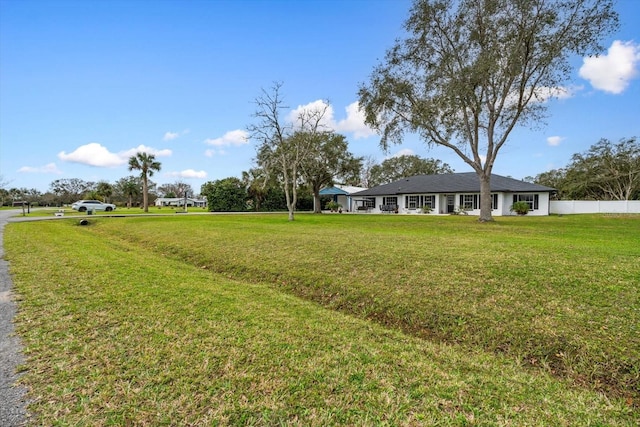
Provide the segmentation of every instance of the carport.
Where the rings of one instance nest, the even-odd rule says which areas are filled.
[[[343,185],[336,185],[334,186],[325,188],[319,191],[319,195],[322,197],[331,197],[333,201],[334,201],[342,205],[342,208],[346,211],[351,212],[355,210],[354,202],[350,194],[365,190],[367,188],[351,186]]]

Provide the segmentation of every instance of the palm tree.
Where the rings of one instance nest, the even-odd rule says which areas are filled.
[[[129,158],[129,165],[128,167],[130,171],[135,170],[140,170],[141,172],[140,176],[143,184],[143,202],[144,212],[148,212],[148,177],[153,176],[153,172],[161,170],[161,163],[155,160],[155,155],[142,152],[140,152]]]
[[[128,200],[127,207],[131,209],[133,196],[137,196],[140,192],[139,185],[139,180],[132,176],[127,179],[121,184],[121,190],[123,194],[127,196]]]

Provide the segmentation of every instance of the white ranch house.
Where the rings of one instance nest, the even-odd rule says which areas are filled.
[[[463,212],[470,215],[480,215],[480,182],[475,172],[432,175],[417,175],[355,193],[350,195],[355,204],[354,211],[365,211],[375,213],[397,213],[410,214],[415,213],[448,214]],[[556,191],[552,188],[497,175],[491,175],[492,216],[517,215],[509,210],[515,201],[524,201],[530,205],[529,215],[544,216],[549,215],[550,194]]]
[[[160,207],[184,207],[185,203],[185,198],[157,198],[155,201],[155,206]],[[207,206],[207,199],[200,199],[186,198],[186,203],[187,207],[203,207],[203,208]]]

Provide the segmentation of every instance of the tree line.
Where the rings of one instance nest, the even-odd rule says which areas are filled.
[[[338,180],[332,175],[330,168],[323,169],[317,163],[313,180],[302,180],[296,189],[296,211],[313,209],[317,212],[326,208],[326,204],[329,200],[320,198],[319,193],[321,189],[336,183],[366,188],[394,181],[407,176],[422,174],[453,173],[453,171],[447,164],[435,159],[425,159],[415,155],[406,155],[387,159],[377,165],[371,158],[355,158],[345,150],[342,154],[334,151],[335,156],[343,156],[347,159],[354,160],[352,173],[346,179]],[[288,211],[283,181],[276,172],[268,172],[257,166],[248,171],[244,171],[241,178],[230,177],[205,183],[201,188],[201,194],[207,197],[210,211]]]
[[[32,205],[51,206],[62,206],[82,199],[99,200],[128,207],[139,206],[148,211],[148,198],[150,191],[154,197],[162,194],[166,197],[182,197],[185,193],[193,194],[191,187],[187,184],[180,182],[164,185],[159,187],[148,178],[161,169],[161,164],[155,160],[155,155],[141,152],[129,158],[128,167],[129,171],[140,170],[140,176],[130,176],[119,179],[113,184],[106,181],[90,182],[78,178],[60,179],[54,180],[49,187],[49,191],[43,193],[36,189],[18,188],[5,188],[9,185],[0,177],[0,206],[8,205],[17,202],[26,202]]]
[[[640,144],[636,137],[622,138],[617,144],[604,138],[590,147],[586,152],[573,154],[569,164],[565,167],[544,172],[533,177],[526,177],[527,181],[555,188],[557,192],[554,197],[563,200],[640,200]]]
[[[303,172],[297,177],[295,211],[321,210],[328,200],[320,199],[319,190],[337,183],[368,188],[398,180],[408,176],[450,173],[455,172],[448,164],[436,159],[407,155],[392,157],[378,163],[371,157],[356,157],[348,151],[344,136],[328,132],[314,141],[308,163],[300,163]],[[524,178],[527,181],[551,187],[557,190],[554,197],[561,200],[640,200],[640,144],[635,137],[621,139],[617,144],[603,138],[584,152],[574,154],[567,166]],[[229,177],[204,183],[197,194],[188,183],[180,181],[159,185],[149,179],[147,183],[148,203],[159,197],[182,198],[186,196],[207,199],[209,210],[222,212],[245,211],[288,211],[283,174],[279,169],[283,163],[262,161],[259,146],[255,165],[239,177]],[[130,161],[130,166],[147,164],[139,176],[130,175],[111,183],[105,181],[91,182],[75,178],[54,180],[45,194],[35,189],[11,188],[0,178],[0,203],[8,206],[15,201],[26,201],[34,205],[62,206],[80,199],[96,199],[126,207],[144,207],[144,172],[147,178],[162,167],[152,155],[141,153]]]
[[[318,163],[305,165],[305,179],[299,179],[296,189],[297,197],[295,209],[306,211],[314,209],[314,198],[319,198],[319,190],[336,183],[367,188],[394,181],[406,176],[422,174],[452,173],[453,169],[447,164],[435,159],[425,159],[413,154],[389,158],[377,164],[372,157],[356,157],[347,150],[346,139],[341,135],[333,134],[319,139],[315,150],[320,153]],[[267,164],[257,161],[253,168],[242,172],[240,177],[229,177],[204,183],[198,193],[188,184],[181,181],[160,185],[148,179],[148,202],[153,203],[157,197],[177,198],[190,197],[207,199],[209,209],[213,211],[288,211],[283,180],[277,169],[266,170]],[[125,207],[144,207],[144,185],[141,171],[141,176],[126,176],[112,183],[105,181],[91,182],[76,178],[57,179],[51,182],[48,191],[43,193],[36,189],[18,188],[7,188],[9,183],[0,180],[0,205],[10,205],[15,201],[26,201],[33,205],[50,206],[63,206],[81,199],[101,200]],[[150,155],[142,153],[155,168],[150,171],[157,171],[162,166]],[[324,208],[325,200],[316,201],[317,208]]]

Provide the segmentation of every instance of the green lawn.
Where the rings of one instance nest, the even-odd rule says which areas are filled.
[[[42,217],[53,216],[57,213],[61,212],[66,216],[88,216],[87,212],[79,212],[75,211],[69,207],[32,207],[28,214],[26,207],[24,216],[31,217]],[[143,209],[139,207],[128,208],[126,207],[117,207],[116,210],[111,212],[99,211],[94,212],[94,215],[105,215],[109,216],[118,215],[130,215],[145,214]],[[149,214],[172,214],[178,212],[183,213],[183,208],[159,207],[151,206],[147,209]],[[205,208],[191,207],[186,210],[190,213],[204,213],[208,212]],[[11,209],[16,211],[16,216],[23,216],[21,208],[3,208],[6,209]]]
[[[640,349],[640,216],[584,216],[501,218],[494,224],[479,224],[473,217],[369,215],[299,215],[292,224],[282,215],[225,215],[118,218],[92,218],[90,226],[77,226],[77,219],[9,224],[5,229],[6,252],[20,297],[18,327],[27,349],[24,382],[32,389],[34,424],[89,425],[637,425],[638,417]]]

